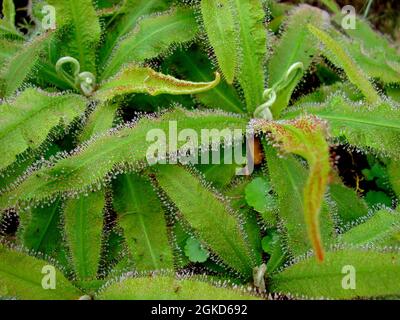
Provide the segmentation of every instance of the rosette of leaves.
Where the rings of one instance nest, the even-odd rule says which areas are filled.
[[[108,299],[148,299],[255,298],[254,293],[279,293],[294,297],[361,298],[399,296],[399,213],[395,207],[398,194],[399,169],[397,165],[400,117],[396,96],[400,58],[390,41],[381,39],[367,22],[359,18],[362,28],[353,33],[340,30],[333,22],[338,16],[308,5],[288,7],[272,1],[246,0],[201,0],[186,4],[170,1],[123,1],[115,6],[107,1],[53,1],[47,2],[54,7],[58,16],[56,30],[47,31],[36,29],[24,36],[13,26],[12,1],[5,1],[4,53],[0,80],[2,96],[0,138],[2,147],[0,208],[5,214],[17,211],[20,223],[16,238],[7,237],[0,251],[0,295],[4,297],[65,299],[85,296]],[[145,155],[150,143],[145,140],[150,129],[161,129],[169,136],[169,121],[177,121],[178,129],[191,128],[199,134],[202,129],[253,129],[258,135],[255,144],[264,157],[261,168],[257,167],[253,177],[234,179],[236,165],[160,165],[148,167]],[[368,207],[359,191],[345,185],[341,179],[330,150],[337,143],[381,159],[386,164],[389,184],[386,189],[394,207]],[[137,117],[133,122],[123,123],[127,109],[156,111],[168,101],[181,101],[174,95],[192,95],[187,108],[172,107],[162,113]],[[43,264],[58,265],[59,291],[44,291],[41,286]],[[352,265],[357,273],[357,289],[347,291],[342,285],[343,267]],[[377,41],[387,54],[385,64],[390,74],[373,67],[376,45],[370,41]],[[195,266],[208,276],[182,277],[179,272]],[[255,288],[252,295],[231,288],[230,282]],[[177,153],[184,143],[167,146],[171,154]],[[315,75],[319,82],[307,84],[308,75]]]

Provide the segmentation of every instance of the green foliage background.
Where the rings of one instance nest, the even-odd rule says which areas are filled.
[[[393,27],[390,35],[382,35],[361,12],[356,16],[356,29],[343,29],[341,8],[332,0],[294,4],[268,0],[105,0],[33,1],[30,18],[24,25],[17,25],[15,6],[11,0],[4,0],[0,23],[0,235],[0,298],[26,299],[269,299],[277,297],[350,299],[357,298],[400,298],[400,213],[397,207],[400,190],[399,142],[400,138],[400,49],[393,40],[399,30]],[[171,120],[178,122],[178,129],[190,128],[199,134],[202,129],[255,129],[256,169],[251,176],[235,177],[236,165],[148,165],[145,156],[147,148],[146,135],[151,129],[161,129],[168,134]],[[43,290],[43,267],[48,265],[56,267],[57,289]],[[356,269],[356,289],[347,290],[342,287],[343,267],[349,265]],[[44,30],[41,21],[47,14],[42,10],[45,5],[54,6],[56,14],[56,29]],[[181,142],[168,150],[176,154],[184,146]]]

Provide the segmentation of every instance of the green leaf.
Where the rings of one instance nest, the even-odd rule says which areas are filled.
[[[199,241],[193,238],[188,238],[186,242],[185,248],[185,254],[189,259],[192,262],[198,262],[202,263],[206,261],[207,260],[209,256],[209,252],[205,249],[204,249]]]
[[[348,40],[341,32],[331,32],[333,37],[344,45],[354,60],[369,77],[376,78],[388,83],[400,82],[400,70],[396,66],[400,61],[399,55],[395,48],[395,46],[388,37],[375,31],[368,21],[357,16],[356,23],[356,28],[347,28],[342,30],[349,36]],[[334,17],[335,22],[339,22],[341,25],[342,15],[338,15]]]
[[[336,2],[335,0],[321,0],[321,3],[326,6],[329,10],[336,14],[340,15],[341,14],[341,10],[339,6]]]
[[[206,180],[210,182],[216,187],[221,190],[228,186],[234,177],[238,167],[235,163],[229,164],[224,163],[223,159],[224,155],[223,148],[221,148],[221,164],[202,164],[196,165],[196,169],[203,173]]]
[[[234,289],[226,287],[218,287],[212,284],[212,280],[208,280],[207,278],[197,279],[186,278],[180,279],[170,276],[154,276],[152,277],[146,277],[130,278],[117,282],[111,283],[109,286],[102,289],[97,297],[99,300],[202,300],[206,299],[225,300],[254,300],[258,298],[251,295],[243,290]]]
[[[388,174],[390,183],[398,198],[400,198],[400,163],[397,161],[391,161],[388,166],[387,168],[388,170]]]
[[[400,85],[399,87],[397,86],[387,85],[385,88],[386,94],[389,98],[398,103],[400,102]]]
[[[190,264],[190,260],[188,258],[185,254],[184,249],[187,241],[191,236],[188,231],[182,220],[177,220],[174,224],[171,229],[172,233],[172,238],[173,242],[172,247],[174,248],[175,264],[176,268],[180,269],[186,267]]]
[[[109,61],[106,65],[105,69],[102,74],[101,78],[106,79],[116,74],[124,64],[142,62],[147,59],[153,58],[168,50],[174,44],[192,41],[198,32],[198,28],[193,10],[188,8],[177,8],[169,12],[142,19],[137,25],[134,30],[121,40],[113,52]]]
[[[156,169],[156,175],[159,185],[177,207],[182,216],[194,230],[198,239],[214,252],[228,265],[237,271],[248,277],[252,275],[253,260],[248,245],[243,238],[243,232],[240,228],[238,218],[229,212],[229,208],[227,204],[218,199],[215,194],[203,186],[201,181],[182,167],[170,165],[159,165]],[[192,203],[196,203],[195,207]]]
[[[367,181],[372,181],[375,179],[384,179],[386,176],[387,175],[386,170],[381,164],[377,163],[376,163],[371,166],[371,169],[363,169],[362,172],[365,177]]]
[[[237,77],[243,90],[248,113],[252,114],[257,107],[262,104],[262,97],[264,89],[264,62],[267,52],[267,41],[266,43],[267,33],[264,24],[265,14],[260,0],[231,0],[235,19],[237,24],[238,32],[238,44],[236,50],[236,54],[238,58],[239,66]]]
[[[58,73],[57,74],[56,65],[58,61],[62,56],[61,48],[65,47],[63,40],[58,37],[54,36],[51,42],[47,46],[46,50],[43,50],[38,63],[35,67],[36,72],[34,76],[29,78],[30,82],[40,87],[52,87],[56,86],[59,90],[76,90],[75,84],[65,79],[62,74]]]
[[[187,51],[177,50],[171,58],[171,61],[178,70],[179,74],[193,81],[200,81],[205,82],[212,81],[214,76],[212,65],[207,56],[199,50],[192,50]],[[229,85],[223,79],[215,88],[202,93],[196,94],[197,99],[208,108],[219,109],[230,112],[240,113],[244,113],[245,108],[236,91],[233,85]]]
[[[390,197],[385,193],[381,191],[375,191],[369,190],[371,191],[368,191],[365,197],[365,201],[372,207],[376,205],[384,205],[388,207],[391,207],[392,205],[392,201]]]
[[[2,66],[7,60],[8,60],[16,54],[22,48],[23,44],[22,42],[18,41],[14,41],[3,38],[0,37],[0,49],[1,47],[0,54],[0,62]]]
[[[391,239],[392,237],[400,232],[400,216],[399,212],[384,209],[378,211],[371,217],[363,223],[360,224],[338,237],[338,242],[340,243],[354,245],[378,245],[385,246],[385,241]]]
[[[104,64],[107,60],[120,39],[134,29],[137,25],[141,18],[150,14],[166,10],[169,8],[172,1],[168,0],[125,0],[122,5],[118,10],[115,16],[107,22],[107,27],[104,33],[104,38],[103,43],[99,51],[100,66],[104,68]]]
[[[336,82],[330,85],[325,85],[320,87],[316,90],[309,94],[303,96],[296,100],[296,106],[300,106],[304,104],[317,103],[321,103],[325,102],[333,95],[338,94],[338,92],[342,92],[349,100],[354,102],[359,101],[363,99],[363,95],[356,90],[354,90],[354,86],[348,82]],[[291,110],[295,109],[297,107],[292,107]],[[284,114],[280,116],[284,116]]]
[[[387,55],[384,49],[380,47],[371,48],[367,50],[365,47],[364,42],[360,42],[353,39],[351,42],[347,41],[342,38],[341,40],[354,60],[360,67],[370,78],[374,78],[379,79],[385,83],[396,83],[400,82],[400,70],[396,70],[395,66],[396,62],[388,61]]]
[[[70,250],[73,264],[77,275],[80,280],[84,280],[95,279],[98,270],[102,243],[103,221],[103,210],[105,203],[105,197],[104,192],[95,192],[88,195],[82,195],[77,199],[71,199],[66,202],[64,212],[65,230],[67,242]]]
[[[235,55],[237,44],[237,32],[231,5],[230,0],[203,0],[201,3],[201,11],[205,29],[206,30],[208,39],[213,48],[216,55],[219,66],[227,82],[231,84],[234,79],[237,66],[237,62],[238,56]]]
[[[107,103],[102,103],[97,106],[91,113],[88,117],[88,119],[83,130],[79,136],[79,141],[84,141],[88,140],[95,135],[104,133],[110,129],[113,125],[116,116],[116,112],[119,106],[117,103],[111,103],[105,102]]]
[[[28,175],[25,180],[11,190],[0,195],[0,208],[12,206],[17,203],[42,201],[53,197],[57,194],[80,193],[86,192],[90,189],[100,189],[104,183],[106,175],[116,170],[120,173],[142,167],[148,148],[155,143],[145,138],[151,129],[160,129],[168,137],[170,130],[169,121],[177,121],[178,133],[180,129],[190,128],[200,134],[202,129],[206,130],[215,129],[222,130],[245,129],[248,120],[229,114],[195,111],[189,111],[181,109],[174,109],[173,111],[165,113],[156,120],[152,118],[144,117],[133,126],[128,126],[99,136],[91,141],[80,146],[67,157],[60,159],[50,166],[45,165]],[[175,152],[185,144],[180,140],[176,147],[171,145],[171,152]]]
[[[173,256],[168,237],[166,221],[162,207],[157,195],[148,179],[136,174],[125,174],[119,176],[113,185],[114,186],[113,201],[114,207],[118,215],[118,223],[123,229],[125,238],[133,258],[136,270],[141,271],[149,271],[165,269],[173,269],[174,265]]]
[[[86,106],[86,100],[79,96],[70,94],[56,95],[50,94],[30,88],[19,95],[12,101],[6,101],[0,105],[0,144],[2,147],[2,151],[0,155],[0,170],[5,168],[17,160],[17,156],[27,150],[33,150],[39,148],[49,137],[56,127],[64,130],[76,119],[84,113]]]
[[[359,66],[358,66],[350,56],[342,47],[342,46],[327,33],[314,26],[309,24],[308,27],[310,31],[317,39],[323,43],[325,47],[324,54],[336,65],[344,70],[350,82],[357,86],[359,90],[363,93],[368,103],[375,104],[381,102],[381,98],[377,92],[371,84],[366,76]]]
[[[336,214],[339,219],[340,225],[344,226],[368,214],[368,207],[365,201],[357,195],[357,193],[352,189],[347,187],[341,183],[334,183],[329,186],[329,194],[336,208]]]
[[[269,225],[275,225],[276,221],[273,213],[276,209],[277,205],[276,200],[271,193],[271,187],[268,181],[264,178],[258,177],[246,186],[245,193],[246,201],[248,205],[254,208],[258,212],[262,215],[265,221]]]
[[[307,104],[298,108],[293,111],[286,113],[285,118],[293,118],[302,113],[311,114],[315,115],[329,122],[331,134],[336,137],[343,137],[352,145],[360,149],[366,149],[366,151],[371,148],[381,154],[398,159],[400,146],[400,109],[388,103],[383,103],[373,106],[366,106],[353,103],[349,101],[340,95],[334,95],[326,102],[318,105],[314,104]]]
[[[124,69],[112,79],[104,83],[95,94],[95,98],[102,100],[109,100],[118,95],[134,93],[147,93],[154,96],[161,94],[170,94],[175,95],[200,93],[211,89],[218,85],[220,78],[218,72],[214,81],[210,82],[198,82],[198,83],[179,80],[170,76],[155,72],[155,71],[149,68],[132,65]]]
[[[284,262],[286,256],[282,247],[281,238],[278,232],[274,230],[270,230],[266,236],[262,240],[262,247],[264,251],[270,255],[270,257],[267,263],[267,274],[271,274],[277,270]]]
[[[253,123],[255,131],[260,131],[268,134],[284,153],[292,153],[300,156],[306,160],[309,168],[307,179],[301,192],[302,196],[302,206],[301,211],[303,212],[307,229],[308,235],[318,260],[323,261],[323,248],[320,231],[319,217],[331,169],[329,147],[326,138],[326,123],[316,118],[309,117],[296,119],[291,122],[275,122],[263,120],[255,120]],[[289,186],[282,186],[284,190]],[[273,174],[273,170],[270,170],[270,174]]]
[[[294,264],[278,274],[273,275],[270,284],[270,289],[275,292],[279,292],[283,294],[290,294],[299,297],[345,299],[375,297],[382,297],[392,295],[400,295],[400,289],[398,285],[400,279],[400,255],[396,252],[386,252],[384,253],[359,249],[344,249],[339,251],[327,252],[324,263],[319,263],[311,257]],[[350,277],[349,272],[343,267],[347,266],[354,267],[355,274],[356,288],[347,290],[342,287],[342,282],[347,283],[345,276]]]
[[[269,78],[269,88],[283,80],[287,71],[295,63],[301,62],[303,71],[307,70],[316,54],[318,49],[318,44],[315,38],[308,32],[307,25],[311,23],[316,26],[320,27],[329,19],[324,11],[307,5],[302,5],[297,8],[288,18],[286,29],[274,50],[274,53],[270,59],[268,64]],[[271,111],[276,118],[279,117],[280,113],[289,103],[292,94],[295,88],[302,78],[303,72],[299,72],[286,86],[277,93],[277,100],[271,107]]]
[[[60,244],[62,239],[61,228],[61,202],[58,198],[54,203],[48,206],[33,208],[19,211],[20,223],[19,235],[23,244],[26,248],[35,252],[39,252],[48,256],[56,257],[55,256],[60,248]]]
[[[14,26],[15,24],[15,17],[16,11],[15,13],[15,8],[13,0],[3,0],[2,10],[3,20],[4,21],[6,21],[10,26]]]
[[[32,72],[39,59],[41,53],[45,47],[50,41],[53,33],[46,33],[28,42],[19,50],[5,61],[3,66],[0,69],[0,97],[7,97],[13,95],[17,89],[21,87],[24,82]]]
[[[369,52],[377,50],[382,52],[382,56],[377,58],[384,58],[387,65],[391,61],[400,62],[400,57],[397,50],[395,45],[390,39],[390,38],[374,30],[372,25],[368,20],[358,17],[357,16],[356,23],[356,28],[347,28],[342,30],[349,35],[351,39],[352,39],[359,43],[362,47],[364,52],[366,51]],[[341,17],[335,17],[335,20],[341,19]]]
[[[3,17],[0,21],[0,38],[8,38],[13,40],[18,39],[23,39],[23,37],[16,27],[15,23],[15,19],[16,13],[14,2],[13,0],[6,0],[2,1],[2,10],[1,10]]]
[[[87,72],[96,73],[96,48],[99,44],[101,31],[100,24],[95,10],[91,0],[71,0],[67,1],[49,0],[48,4],[53,5],[56,10],[56,16],[59,33],[63,43],[61,48],[62,56],[71,56],[78,60],[80,64],[82,72]]]
[[[11,298],[15,297],[24,300],[54,300],[77,299],[82,295],[63,275],[60,271],[55,270],[56,284],[56,289],[52,290],[44,290],[42,286],[42,281],[45,276],[49,274],[44,267],[52,265],[49,262],[35,258],[24,253],[10,250],[1,245],[0,248],[0,297]]]
[[[248,241],[256,260],[255,261],[256,265],[259,266],[263,263],[262,251],[261,242],[261,233],[259,219],[256,213],[246,204],[245,195],[245,189],[249,182],[247,179],[237,183],[237,182],[227,190],[224,194],[228,197],[229,203],[232,209],[238,212],[241,216],[243,220],[243,228],[248,238]],[[273,219],[267,219],[270,223]],[[263,215],[264,221],[265,219],[265,215]],[[267,215],[271,217],[271,214]],[[276,220],[274,215],[273,218]]]
[[[290,155],[280,158],[272,147],[266,147],[266,153],[267,163],[270,174],[271,184],[278,197],[279,221],[281,221],[284,232],[281,237],[286,244],[290,254],[295,257],[303,255],[310,250],[310,243],[304,217],[305,206],[303,196],[307,179],[307,169],[297,159]],[[325,247],[329,247],[329,243],[332,241],[333,227],[332,217],[330,217],[330,213],[324,205],[321,211],[319,222],[321,226],[322,239]],[[289,197],[292,200],[288,201]]]

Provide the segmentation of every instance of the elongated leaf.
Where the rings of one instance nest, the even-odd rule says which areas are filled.
[[[28,249],[45,254],[48,256],[54,256],[57,249],[59,249],[62,238],[61,231],[61,206],[60,199],[57,199],[54,203],[49,206],[28,209],[19,213],[21,226],[20,233],[20,237],[24,246]]]
[[[360,68],[338,42],[333,39],[329,34],[312,25],[309,24],[308,27],[311,33],[320,41],[324,44],[325,48],[324,52],[331,61],[344,70],[350,82],[357,86],[359,90],[363,93],[365,97],[368,102],[373,104],[377,103],[381,101],[380,96],[371,84],[368,79]]]
[[[47,290],[43,288],[42,281],[48,272],[44,267],[52,266],[48,262],[29,256],[24,253],[10,250],[0,245],[0,296],[3,297],[31,300],[53,300],[78,299],[81,294],[63,275],[60,271],[55,270],[56,288],[53,290]],[[41,273],[43,269],[46,273]]]
[[[196,165],[196,169],[197,169],[204,175],[205,179],[211,183],[217,188],[221,190],[228,186],[235,176],[237,165],[236,163],[228,164],[224,163],[224,155],[223,148],[221,148],[221,153],[220,164],[202,164]]]
[[[390,182],[390,183],[398,198],[400,198],[400,165],[398,161],[391,161],[389,165],[388,166],[388,174]]]
[[[1,11],[3,16],[0,20],[0,38],[19,39],[23,39],[23,37],[19,31],[17,29],[15,25],[15,20],[16,12],[14,2],[13,0],[5,0],[3,1],[2,2],[2,7]]]
[[[212,284],[212,280],[207,280],[207,278],[199,279],[194,278],[180,279],[170,276],[156,276],[154,277],[146,277],[130,278],[117,282],[111,284],[100,292],[97,298],[101,300],[191,300],[207,300],[211,299],[220,300],[251,300],[258,298],[251,295],[243,290],[226,287],[218,287]]]
[[[296,106],[299,106],[303,104],[314,103],[321,103],[326,101],[333,95],[338,94],[336,93],[341,92],[351,101],[358,102],[363,99],[363,95],[359,91],[355,90],[353,85],[348,82],[336,82],[333,84],[319,87],[319,88],[311,93],[304,96],[297,100],[296,101]],[[285,116],[282,113],[281,116]]]
[[[96,74],[96,48],[100,40],[101,29],[97,15],[91,0],[73,0],[65,1],[49,0],[48,3],[56,8],[56,19],[57,27],[60,31],[61,37],[63,42],[62,51],[63,56],[71,56],[78,60],[81,67],[81,71],[86,71]]]
[[[57,126],[64,128],[70,124],[78,117],[82,115],[86,106],[86,100],[79,96],[70,94],[60,95],[53,95],[30,88],[21,93],[14,101],[6,102],[0,105],[0,143],[2,150],[0,157],[0,170],[5,168],[16,160],[16,156],[28,149],[37,149],[48,137],[51,130]]]
[[[353,40],[352,42],[348,41],[348,42],[342,39],[341,41],[345,44],[350,54],[354,60],[361,68],[370,78],[376,78],[381,80],[386,83],[396,83],[400,82],[400,70],[397,70],[395,66],[397,63],[390,60],[386,57],[386,53],[382,47],[378,47],[372,48],[368,50],[364,47],[364,43]]]
[[[75,270],[78,279],[86,283],[95,280],[99,267],[101,255],[102,243],[105,197],[104,191],[98,191],[85,196],[81,196],[77,199],[71,199],[66,201],[64,213],[64,220],[66,236]],[[80,142],[84,141],[92,135],[103,133],[111,128],[115,112],[115,104],[101,104],[90,116],[89,122],[82,133],[79,137]]]
[[[16,15],[14,3],[12,0],[3,0],[2,10],[3,20],[7,21],[11,26],[14,26],[15,22],[15,15]]]
[[[114,184],[114,194],[113,199],[114,207],[118,215],[118,222],[122,227],[124,231],[124,235],[133,257],[134,257],[135,269],[139,271],[146,271],[166,269],[172,270],[174,266],[173,261],[173,257],[167,233],[167,228],[164,213],[158,198],[151,184],[144,178],[135,174],[125,174],[118,177]]]
[[[400,140],[399,136],[400,130],[400,109],[387,103],[382,103],[375,106],[364,106],[350,102],[342,96],[338,95],[331,97],[326,103],[320,104],[306,105],[287,113],[284,117],[289,118],[297,116],[302,113],[312,114],[328,121],[333,135],[337,137],[343,137],[352,145],[356,146],[361,149],[366,149],[371,148],[385,155],[398,159],[399,157]]]
[[[386,89],[386,93],[388,97],[394,101],[399,103],[400,101],[400,87],[398,87],[389,85],[384,89]]]
[[[22,48],[23,44],[22,42],[9,40],[0,37],[0,61],[1,65],[4,65],[4,63],[17,53]]]
[[[329,10],[338,15],[342,14],[339,6],[336,2],[335,0],[321,0],[321,3],[326,6]]]
[[[147,93],[151,95],[168,94],[176,95],[187,94],[193,94],[203,92],[211,89],[218,85],[220,78],[218,72],[214,81],[210,82],[200,82],[198,83],[179,80],[169,76],[158,73],[149,68],[141,67],[135,65],[131,65],[123,70],[112,79],[102,85],[95,95],[96,98],[102,100],[109,100],[118,95],[134,93]]]
[[[270,147],[266,147],[266,155],[272,186],[278,198],[279,219],[284,229],[281,237],[287,245],[288,250],[290,254],[295,257],[303,255],[311,249],[304,216],[305,207],[304,198],[305,187],[307,179],[307,171],[301,163],[292,156],[288,155],[283,158],[278,157],[275,150]],[[333,242],[333,221],[327,206],[323,204],[319,219],[322,240],[326,248]]]
[[[248,185],[248,181],[245,181],[233,187],[224,193],[229,198],[231,207],[242,215],[244,221],[243,228],[248,236],[248,241],[254,255],[256,259],[256,263],[258,266],[263,263],[261,241],[261,232],[256,213],[247,206],[246,207],[245,190]]]
[[[351,38],[357,40],[361,43],[363,48],[368,51],[373,50],[382,50],[382,56],[379,58],[384,58],[387,62],[392,61],[396,62],[400,62],[400,57],[397,50],[395,45],[388,36],[384,35],[379,32],[375,30],[368,20],[357,16],[356,21],[356,28],[347,28],[342,30],[348,34]],[[341,17],[336,16],[335,20],[341,19]]]
[[[133,31],[126,36],[118,45],[114,51],[102,75],[102,79],[106,79],[116,74],[121,67],[125,64],[135,62],[141,62],[147,59],[153,58],[166,51],[172,45],[178,43],[187,42],[193,40],[196,35],[198,28],[193,10],[186,8],[177,8],[170,12],[141,20]]]
[[[117,103],[102,103],[97,106],[89,116],[88,120],[82,132],[79,137],[79,140],[82,142],[90,139],[94,135],[103,133],[109,130],[112,126],[114,122],[118,105]]]
[[[335,204],[337,210],[336,214],[340,221],[339,221],[342,226],[352,222],[368,214],[368,207],[365,201],[359,197],[353,189],[349,188],[344,185],[340,183],[334,183],[329,186],[329,194],[332,200]]]
[[[264,251],[270,255],[270,257],[266,266],[268,274],[272,274],[278,268],[283,264],[286,258],[286,254],[282,247],[282,240],[278,232],[271,230],[262,240],[262,247]]]
[[[252,274],[252,269],[254,265],[251,253],[247,244],[243,239],[243,232],[240,228],[238,219],[230,213],[227,204],[222,202],[195,177],[182,167],[170,165],[159,165],[156,172],[157,180],[160,186],[177,207],[181,215],[185,219],[198,235],[198,238],[212,250],[228,265],[237,271],[248,277]],[[195,207],[193,203],[197,204]]]
[[[237,66],[237,62],[238,56],[235,55],[237,44],[237,32],[231,5],[230,0],[203,0],[201,3],[201,11],[205,28],[207,33],[208,38],[215,52],[219,66],[228,83],[232,83],[234,79]]]
[[[38,37],[24,45],[22,49],[21,49],[6,60],[0,71],[0,97],[7,97],[12,95],[23,83],[31,73],[35,66],[44,47],[48,44],[51,39],[52,33],[48,33]]]
[[[154,144],[153,140],[145,138],[151,129],[160,129],[168,136],[171,129],[169,121],[176,121],[178,130],[190,128],[200,134],[201,129],[215,129],[219,130],[226,129],[245,129],[248,120],[230,114],[194,111],[194,112],[180,109],[176,109],[168,113],[163,114],[160,118],[154,119],[145,117],[132,126],[128,126],[117,131],[113,131],[98,137],[92,141],[77,148],[70,156],[59,160],[52,165],[44,166],[31,174],[13,190],[0,195],[0,209],[22,201],[45,200],[59,193],[67,193],[86,192],[88,188],[101,187],[107,174],[118,168],[118,172],[143,166],[139,164],[145,161],[146,152],[150,146]],[[185,144],[179,140],[177,146],[171,145],[171,152],[175,152]]]
[[[279,146],[282,151],[286,153],[293,153],[299,155],[307,160],[309,168],[308,177],[305,183],[302,193],[304,207],[303,211],[309,237],[316,254],[317,259],[323,260],[323,247],[321,239],[319,223],[319,215],[321,208],[328,181],[328,177],[331,170],[329,148],[326,138],[326,124],[315,118],[302,118],[295,120],[291,123],[278,123],[270,121],[259,120],[254,122],[254,127],[256,131],[261,131],[269,134],[272,138]]]
[[[383,253],[372,251],[368,251],[357,249],[345,249],[341,251],[327,252],[324,263],[318,263],[312,258],[301,261],[289,267],[280,273],[273,276],[271,280],[271,290],[277,292],[299,296],[314,298],[318,298],[322,297],[326,298],[343,299],[373,297],[396,295],[400,294],[400,289],[398,285],[400,278],[400,255],[396,252],[389,252]],[[347,270],[355,271],[355,289],[346,289],[342,285],[343,281],[347,286],[347,278],[353,275]]]
[[[205,82],[212,81],[214,75],[211,64],[207,56],[198,50],[193,50],[188,51],[179,50],[171,57],[172,62],[177,69],[179,74],[193,81],[198,81]],[[234,87],[228,84],[223,79],[215,88],[202,93],[196,94],[196,98],[207,107],[217,109],[221,109],[225,111],[239,113],[244,113],[245,107],[243,103],[240,99]]]
[[[100,192],[91,193],[87,196],[81,195],[79,199],[71,199],[66,202],[64,214],[66,238],[68,243],[76,273],[79,279],[94,279],[97,273],[100,259],[101,244],[103,225],[103,210],[105,203],[104,192]]]
[[[380,245],[384,246],[386,245],[385,241],[390,240],[395,235],[400,233],[400,215],[398,212],[385,210],[380,210],[365,222],[340,235],[338,241],[341,243],[353,245]]]
[[[317,41],[309,32],[307,28],[307,24],[311,23],[316,26],[320,27],[329,19],[326,14],[321,10],[307,5],[303,5],[294,10],[288,19],[286,30],[282,36],[268,64],[269,78],[269,86],[271,87],[283,79],[286,73],[293,64],[300,62],[303,64],[303,70],[306,71],[309,67],[314,57],[317,53],[318,48]],[[277,101],[271,106],[271,110],[274,116],[278,117],[280,113],[288,104],[293,91],[301,79],[302,73],[297,76],[295,76],[287,87],[277,93]]]
[[[263,22],[265,16],[261,1],[257,0],[232,0],[233,12],[238,28],[239,39],[236,54],[238,55],[239,69],[237,77],[244,92],[248,112],[252,113],[258,106],[262,104],[262,97],[264,89],[264,74],[263,67],[267,49],[266,40],[266,31]]]
[[[356,28],[347,28],[342,30],[351,38],[348,39],[341,33],[337,31],[334,33],[332,29],[331,35],[347,49],[349,53],[355,61],[368,76],[372,78],[377,78],[387,83],[400,82],[400,70],[396,69],[396,64],[400,63],[400,58],[389,38],[372,29],[374,28],[364,19],[357,17],[356,22]],[[342,15],[338,15],[333,18],[341,25]]]
[[[104,64],[110,56],[121,37],[127,34],[135,28],[141,17],[157,12],[164,11],[168,9],[172,1],[168,0],[126,0],[116,13],[116,18],[111,19],[111,21],[107,23],[108,27],[105,33],[103,43],[99,52],[100,66],[104,68]]]

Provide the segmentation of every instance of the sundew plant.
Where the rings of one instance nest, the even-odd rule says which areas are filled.
[[[27,1],[27,7],[17,8],[11,0],[2,0],[0,36],[0,297],[4,299],[309,299],[396,299],[400,297],[400,212],[397,207],[400,194],[400,52],[395,40],[400,31],[395,24],[384,34],[377,29],[373,0],[363,6],[341,6],[333,0],[316,1],[230,0],[63,0]],[[233,149],[247,155],[239,161],[226,161]],[[211,139],[198,141],[205,131],[213,132]],[[157,161],[149,163],[149,151]]]

